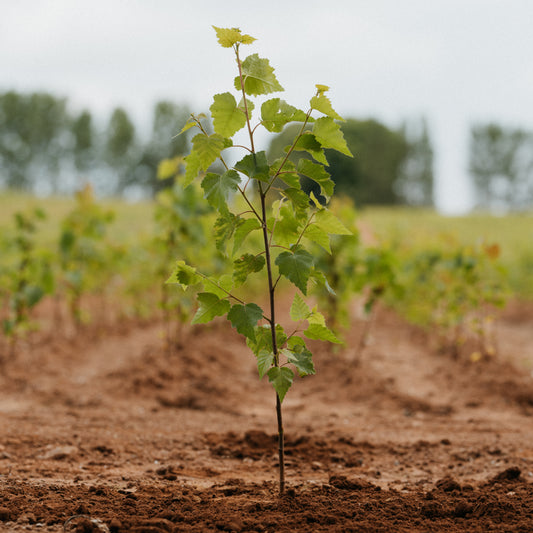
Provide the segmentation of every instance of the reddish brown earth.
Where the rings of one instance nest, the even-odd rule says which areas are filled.
[[[193,330],[171,351],[163,344],[163,324],[132,325],[105,331],[87,329],[71,340],[58,331],[21,348],[15,362],[9,363],[0,378],[0,531],[157,532],[189,531],[268,532],[311,531],[366,532],[533,531],[533,346],[533,305],[513,304],[499,321],[499,354],[491,359],[472,363],[467,354],[458,359],[435,351],[431,339],[383,308],[376,319],[370,343],[357,363],[349,348],[335,352],[322,345],[314,346],[317,375],[296,381],[284,402],[288,487],[284,497],[278,498],[276,428],[273,391],[268,383],[258,381],[254,360],[239,336],[225,322]],[[363,324],[355,320],[347,345],[356,346]]]

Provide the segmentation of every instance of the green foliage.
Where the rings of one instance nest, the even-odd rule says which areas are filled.
[[[533,198],[531,169],[533,165],[533,132],[492,123],[475,125],[471,128],[470,139],[470,171],[475,189],[477,207],[486,209],[491,208],[501,209],[526,210],[530,209]]]
[[[109,268],[109,258],[112,253],[112,249],[105,239],[108,226],[114,218],[113,212],[105,210],[95,202],[91,186],[87,186],[76,193],[76,206],[62,221],[58,246],[61,283],[69,304],[71,316],[78,325],[83,321],[83,315],[81,307],[81,301],[83,294],[105,285],[106,278],[114,273]]]
[[[254,125],[251,113],[255,107],[250,97],[283,91],[268,60],[254,53],[241,61],[240,46],[253,43],[254,39],[234,28],[227,29],[214,27],[220,44],[233,49],[237,59],[238,73],[234,84],[238,97],[229,92],[217,93],[210,108],[213,120],[214,133],[209,133],[202,124],[202,116],[192,116],[184,131],[193,128],[199,130],[192,140],[192,149],[185,159],[186,170],[181,182],[185,188],[200,176],[205,199],[219,213],[214,228],[217,249],[226,253],[231,250],[233,270],[231,278],[209,276],[179,259],[168,281],[184,287],[197,287],[198,309],[192,323],[203,323],[225,314],[235,329],[244,336],[257,359],[260,378],[267,374],[281,403],[293,382],[294,373],[290,366],[301,376],[314,373],[312,356],[299,332],[309,339],[338,342],[337,336],[325,325],[324,317],[315,310],[311,311],[297,292],[290,317],[295,321],[294,333],[287,335],[284,327],[276,322],[275,294],[279,284],[288,282],[306,296],[310,279],[320,279],[313,255],[307,248],[309,242],[318,242],[328,251],[331,235],[351,233],[326,207],[315,201],[310,203],[309,198],[302,190],[296,168],[289,156],[296,151],[306,151],[316,162],[304,158],[297,169],[319,185],[324,196],[328,198],[333,194],[334,185],[323,166],[326,162],[324,150],[337,150],[346,155],[351,155],[337,121],[341,120],[326,95],[327,87],[318,84],[316,94],[311,97],[308,111],[300,110],[278,98],[267,100],[261,105],[261,119]],[[268,162],[265,151],[256,151],[254,135],[259,126],[270,132],[278,132],[291,123],[299,123],[299,128],[286,150],[286,154],[272,164]],[[268,311],[247,300],[250,293],[246,289],[252,274],[262,276],[266,294],[270,294],[270,306]],[[248,131],[249,145],[242,156],[231,166],[226,160],[225,149],[233,146],[232,136],[244,128]],[[223,172],[214,172],[212,166],[217,160],[222,164]],[[280,179],[290,186],[282,190],[276,187]],[[324,115],[316,118],[311,115],[314,110]]]
[[[433,162],[431,145],[425,121],[419,128],[409,124],[399,129],[392,129],[375,120],[363,121],[352,119],[338,123],[339,117],[325,93],[320,93],[311,99],[311,106],[326,115],[307,127],[293,151],[304,151],[304,158],[300,157],[297,169],[299,176],[304,177],[303,189],[329,201],[335,184],[336,193],[350,197],[356,205],[383,204],[401,204],[432,205],[433,181]],[[272,139],[268,153],[270,159],[279,158],[302,126],[280,120],[290,112],[280,113],[279,124],[271,119],[272,112],[265,117],[271,120],[271,130],[280,134]],[[310,158],[328,167],[332,181],[324,182],[318,170],[311,165]]]
[[[0,271],[0,279],[2,283],[2,291],[7,299],[8,305],[7,315],[2,321],[2,329],[4,334],[12,339],[12,352],[14,352],[16,339],[32,328],[31,311],[42,299],[47,294],[51,294],[54,289],[54,281],[51,264],[52,256],[39,246],[37,235],[39,225],[45,218],[45,212],[40,209],[35,209],[28,212],[17,212],[14,216],[14,229],[7,232],[3,245],[4,252],[8,255],[8,260]]]
[[[494,355],[495,347],[488,333],[489,324],[494,320],[495,309],[504,306],[507,290],[506,274],[499,260],[500,248],[498,244],[479,244],[471,246],[451,246],[413,251],[402,251],[403,267],[399,273],[402,295],[393,302],[394,306],[411,321],[431,329],[438,334],[442,348],[451,348],[455,354],[459,353],[462,345],[470,338],[474,338],[480,355]]]

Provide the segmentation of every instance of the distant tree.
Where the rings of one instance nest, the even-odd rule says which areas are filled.
[[[68,148],[68,115],[66,109],[66,100],[46,93],[21,94],[11,91],[0,95],[0,162],[4,176],[4,185],[13,188],[30,189],[45,181],[49,183],[51,189],[56,190],[60,162]]]
[[[522,129],[505,127],[494,123],[473,125],[470,134],[470,147],[469,170],[472,178],[476,196],[476,205],[480,208],[503,208],[519,210],[530,209],[533,201],[533,133]]]
[[[127,112],[122,108],[118,107],[113,110],[109,122],[106,133],[105,160],[111,169],[115,174],[117,192],[122,192],[126,186],[132,182],[134,169],[139,158],[139,150],[137,145],[136,147],[135,127]]]
[[[168,101],[160,101],[155,104],[154,108],[151,135],[141,154],[139,162],[133,176],[133,182],[144,187],[152,194],[162,188],[172,184],[172,179],[166,182],[157,179],[157,167],[162,160],[185,154],[187,150],[188,142],[186,135],[178,135],[189,117],[190,113],[187,108]]]
[[[408,145],[407,155],[400,176],[395,184],[396,190],[406,204],[417,206],[434,206],[434,173],[433,169],[434,159],[434,154],[426,120],[423,118],[418,121],[405,122],[401,129],[403,135],[407,141]]]
[[[329,165],[328,169],[335,184],[336,194],[344,194],[352,198],[357,205],[375,204],[390,205],[408,203],[408,198],[405,193],[407,186],[400,183],[416,182],[420,178],[411,177],[407,178],[406,173],[409,169],[408,160],[415,157],[416,152],[406,137],[405,131],[391,129],[375,120],[361,120],[348,119],[341,127],[348,146],[355,157],[351,158],[337,152],[325,150]],[[269,158],[274,159],[280,155],[294,132],[287,129],[272,140],[269,150]],[[308,191],[312,190],[318,196],[318,189],[313,182],[304,182],[304,188]]]
[[[75,167],[80,171],[86,171],[94,164],[94,160],[96,156],[95,152],[94,139],[95,134],[90,111],[84,109],[72,122],[71,129],[73,137],[73,145],[72,149]]]

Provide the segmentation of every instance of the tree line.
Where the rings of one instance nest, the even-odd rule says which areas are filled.
[[[72,111],[66,99],[42,92],[28,93],[9,91],[0,94],[0,187],[26,190],[41,193],[70,193],[89,181],[100,194],[145,197],[152,195],[166,184],[157,179],[157,166],[161,160],[187,153],[189,140],[186,135],[176,136],[191,114],[187,106],[168,101],[159,101],[153,106],[151,128],[138,128],[127,110],[121,107],[113,109],[106,120],[97,120],[91,110]],[[351,196],[356,205],[403,205],[432,206],[434,202],[434,150],[427,122],[423,119],[405,121],[398,127],[392,127],[375,120],[349,119],[341,125],[347,144],[354,155],[353,159],[334,152],[328,153],[329,170],[336,185],[336,193]],[[490,123],[473,125],[470,132],[469,171],[475,194],[476,208],[526,209],[533,199],[533,132]],[[285,130],[271,140],[268,152],[270,158],[279,157],[293,132]],[[303,187],[308,191],[313,190],[312,182],[306,182]]]

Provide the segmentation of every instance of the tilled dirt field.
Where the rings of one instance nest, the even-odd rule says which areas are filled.
[[[473,364],[467,356],[457,359],[434,350],[431,339],[384,309],[379,312],[368,347],[357,362],[352,355],[363,324],[355,320],[346,348],[335,352],[320,344],[314,346],[317,375],[296,381],[284,402],[288,487],[284,497],[278,498],[276,427],[273,390],[266,381],[259,383],[254,359],[241,339],[225,321],[190,331],[171,349],[163,343],[163,324],[135,325],[103,331],[92,327],[69,340],[57,332],[21,349],[16,361],[9,364],[0,378],[0,531],[100,531],[119,532],[228,531],[243,532],[334,531],[374,532],[533,531],[533,326],[533,305],[512,304],[498,323],[499,355]]]

